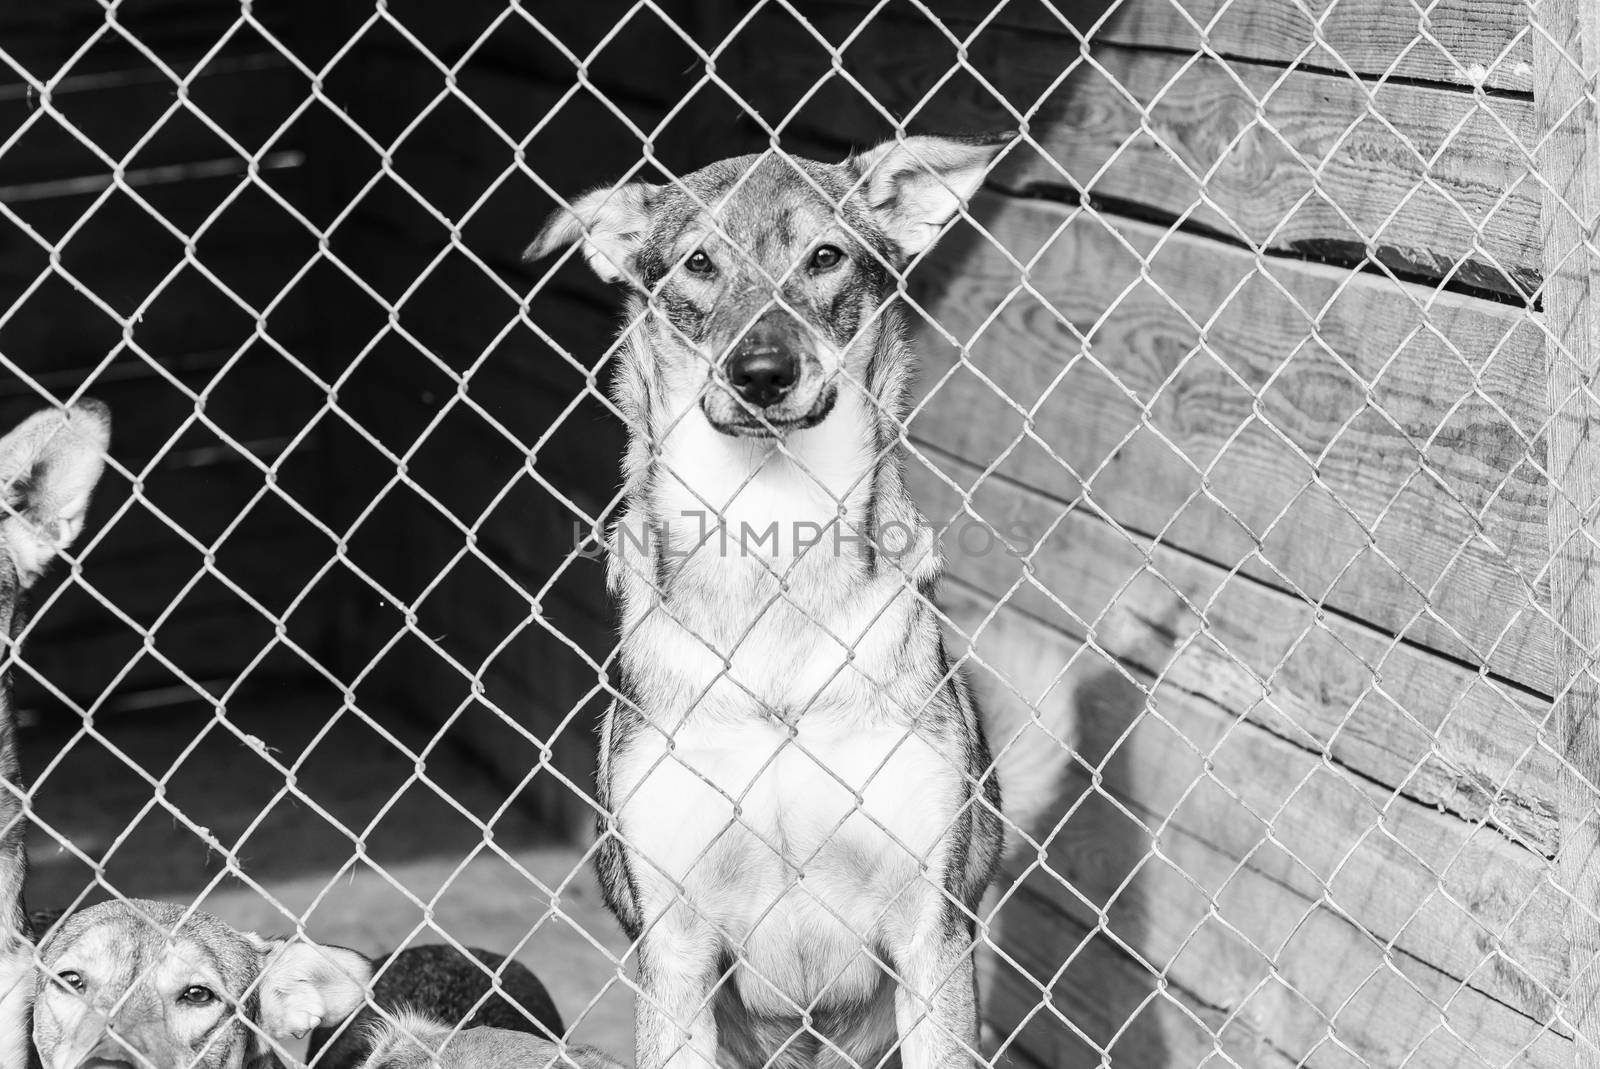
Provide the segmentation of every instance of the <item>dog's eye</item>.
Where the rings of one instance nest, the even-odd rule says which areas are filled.
[[[817,271],[826,271],[838,266],[845,258],[844,252],[835,246],[829,245],[824,245],[817,248],[811,257],[810,264],[811,269]]]
[[[215,1001],[217,997],[211,989],[198,985],[193,985],[186,988],[179,996],[179,1001],[185,1003],[193,1005],[205,1005]]]
[[[56,974],[56,979],[65,986],[76,992],[81,993],[85,990],[85,983],[80,973],[73,970],[66,970]]]
[[[714,269],[711,259],[703,250],[696,250],[685,262],[685,266],[690,273],[698,275],[710,275]]]

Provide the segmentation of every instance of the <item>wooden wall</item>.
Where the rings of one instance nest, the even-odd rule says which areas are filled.
[[[973,216],[915,275],[926,402],[910,426],[917,493],[936,522],[984,522],[1012,535],[1014,553],[970,551],[951,541],[944,603],[972,640],[980,689],[989,703],[1033,703],[1065,728],[1067,792],[1046,858],[1017,861],[995,917],[985,1000],[992,1030],[1016,1064],[1160,1066],[1198,1065],[1223,1056],[1248,1066],[1565,1064],[1573,1050],[1555,1010],[1569,980],[1564,898],[1550,880],[1561,815],[1559,764],[1545,730],[1558,680],[1547,590],[1545,336],[1534,300],[1541,282],[1540,187],[1528,173],[1535,132],[1531,35],[1522,4],[1435,4],[1422,41],[1410,6],[1373,3],[1315,5],[1321,26],[1291,4],[1132,0],[1111,13],[1063,7],[1088,42],[1040,6],[953,2],[882,7],[839,0],[761,23],[745,54],[764,59],[729,80],[768,117],[789,115],[784,144],[843,147],[887,135],[891,116],[920,131],[1025,126],[1029,139],[999,167]],[[839,76],[824,41],[843,46]]]
[[[327,637],[338,576],[322,572],[334,544],[317,526],[327,512],[329,451],[339,436],[325,416],[326,394],[313,377],[329,371],[318,339],[328,267],[312,266],[317,240],[294,215],[319,216],[321,188],[309,163],[319,150],[318,117],[305,112],[311,81],[272,39],[298,47],[294,5],[267,5],[252,26],[237,28],[238,8],[186,0],[125,5],[114,29],[99,4],[10,5],[0,20],[0,297],[0,419],[6,426],[55,399],[95,396],[113,408],[115,464],[99,490],[77,580],[58,573],[40,595],[16,681],[24,715],[64,726],[77,720],[60,701],[105,711],[156,706],[314,674],[306,659],[336,660]],[[243,182],[253,158],[263,185]]]

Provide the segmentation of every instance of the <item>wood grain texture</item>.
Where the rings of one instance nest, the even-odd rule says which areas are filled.
[[[272,622],[241,600],[209,582],[183,599],[169,618],[153,631],[153,649],[142,632],[81,595],[71,596],[49,614],[76,617],[70,630],[63,634],[52,621],[26,640],[14,674],[18,705],[38,711],[41,719],[69,725],[77,722],[75,711],[58,698],[86,709],[136,693],[170,687],[194,690],[192,684],[217,686],[218,690],[242,686],[247,694],[291,676],[306,676],[314,671],[301,656],[276,643]],[[296,564],[277,542],[240,543],[239,550],[272,561],[275,549],[290,567]],[[316,623],[304,620],[289,629],[290,637],[322,654]],[[151,581],[160,584],[186,581],[193,572],[152,573]]]
[[[13,4],[0,11],[0,33],[4,34],[6,52],[29,76],[41,82],[55,77],[71,59],[70,73],[86,74],[127,68],[129,61],[142,62],[139,51],[115,30],[108,31],[108,12],[99,5]],[[115,24],[180,73],[188,73],[193,63],[241,19],[237,5],[216,3],[211,0],[146,0],[115,12]],[[254,22],[281,38],[294,34],[295,4],[276,4],[251,13]],[[0,79],[9,82],[16,77],[10,65],[0,65]],[[249,40],[252,32],[237,33],[236,39]]]
[[[1117,944],[1128,937],[1124,931],[1105,932],[1021,893],[1008,899],[990,920],[995,949],[980,951],[980,992],[985,1021],[1000,1038],[995,1066],[1007,1068],[1035,1065],[1052,1069],[1091,1069],[1104,1065],[1103,1055],[1109,1053],[1112,1064],[1151,1069],[1168,1066],[1235,1065],[1261,1069],[1289,1069],[1295,1063],[1281,1054],[1248,1022],[1200,1000],[1171,978],[1162,988],[1153,972]]]
[[[650,82],[632,85],[618,72],[592,89],[576,86],[575,74],[480,64],[463,71],[456,84],[471,105],[450,95],[394,147],[392,173],[460,230],[463,243],[509,277],[536,282],[551,270],[553,261],[522,265],[520,256],[551,214],[587,190],[633,177],[664,181],[661,167],[680,174],[727,153],[715,115],[732,107],[703,93],[685,101],[681,89]],[[398,135],[396,116],[413,116],[448,90],[445,75],[411,55],[375,50],[366,65],[367,76],[385,92],[349,98],[354,120]],[[422,240],[448,237],[448,227],[394,186],[383,186],[362,197],[356,212]],[[589,285],[611,305],[616,296],[590,276]],[[654,135],[648,162],[639,132]]]
[[[1556,876],[1570,902],[1565,931],[1570,946],[1572,982],[1562,1002],[1562,1014],[1579,1035],[1578,1067],[1600,1067],[1600,932],[1595,909],[1600,897],[1600,679],[1594,660],[1600,648],[1600,563],[1593,519],[1600,504],[1600,444],[1594,439],[1600,408],[1592,390],[1600,359],[1600,253],[1594,244],[1600,220],[1600,105],[1595,98],[1600,72],[1600,12],[1592,3],[1542,0],[1534,5],[1536,92],[1543,140],[1538,160],[1548,182],[1543,204],[1543,249],[1547,278],[1543,295],[1548,323],[1549,404],[1551,410],[1549,544],[1551,555],[1550,607],[1557,624],[1556,704],[1551,741],[1565,761],[1561,816],[1562,849]]]
[[[771,122],[783,118],[785,131],[863,145],[890,135],[897,119],[922,132],[1026,127],[1032,141],[1011,151],[991,179],[1012,190],[1069,190],[1183,219],[1254,247],[1291,250],[1345,260],[1372,258],[1399,272],[1469,284],[1528,301],[1538,282],[1538,186],[1529,173],[1526,147],[1533,144],[1532,105],[1521,98],[1489,97],[1404,82],[1374,82],[1176,52],[1104,48],[1082,63],[1068,43],[1019,30],[991,26],[962,46],[923,20],[872,19],[841,55],[848,79],[832,75],[833,53],[795,20],[772,17],[745,46],[749,70],[731,75],[734,89]],[[845,40],[858,23],[851,13],[814,19],[815,29],[829,40]]]
[[[233,351],[249,345],[261,332],[304,356],[309,308],[323,293],[345,298],[350,284],[340,284],[326,264],[297,279],[296,274],[316,252],[316,237],[259,192],[246,191],[222,209],[223,200],[239,191],[241,176],[225,176],[141,189],[154,209],[190,234],[205,217],[221,209],[194,248],[200,267],[185,258],[184,245],[127,196],[116,193],[99,205],[93,195],[51,198],[13,206],[22,225],[0,220],[0,348],[5,364],[27,374],[95,366],[130,341],[154,360],[179,358],[203,350]],[[264,172],[262,180],[294,199],[303,170]],[[255,312],[275,299],[272,312],[259,320]],[[58,250],[61,271],[51,268],[51,246]]]
[[[586,75],[603,86],[616,76],[632,87],[647,79],[681,93],[705,74],[692,69],[697,49],[712,50],[742,12],[704,0],[663,0],[643,8],[629,0],[600,0],[582,5],[560,4],[529,5],[509,11],[505,0],[463,0],[445,7],[430,0],[395,0],[387,5],[388,14],[410,39],[402,47],[416,56],[419,46],[446,64],[458,64],[470,48],[465,67],[506,64],[509,68],[546,77],[576,77],[577,61],[586,63]]]
[[[1155,970],[1124,961],[1134,992],[1141,974],[1148,1008],[1133,1017],[1116,1050],[1160,1053],[1126,1063],[1145,1066],[1204,1064],[1205,1051],[1220,1046],[1236,1066],[1317,1065],[1359,1069],[1392,1062],[1455,1069],[1501,1058],[1520,1065],[1554,1067],[1570,1065],[1572,1042],[1562,1035],[1538,1033],[1538,1024],[1459,984],[1455,979],[1401,954],[1385,958],[1380,947],[1335,910],[1312,904],[1246,868],[1217,895],[1218,914],[1206,917],[1206,897],[1177,866],[1196,865],[1195,878],[1224,879],[1235,863],[1172,832],[1173,847],[1151,862],[1122,894],[1101,938],[1122,940],[1145,957],[1149,943],[1183,941],[1186,949],[1170,963],[1153,956],[1155,969],[1164,969],[1165,987],[1155,993]],[[988,1013],[1001,1026],[1035,1009],[1041,1001],[1033,976],[1046,979],[1066,960],[1074,967],[1090,955],[1071,958],[1076,933],[1094,922],[1092,913],[1065,889],[1051,898],[1023,889],[1004,906],[1003,927],[1016,934],[1002,945],[1017,965],[998,969],[986,988]],[[1071,967],[1052,990],[1054,1006],[1074,1024],[1115,1013],[1117,985],[1103,973],[1079,979]],[[1067,1024],[1046,1012],[1034,1014],[1018,1042],[1045,1065],[1072,1064],[1051,1060],[1062,1049],[1081,1048]],[[1273,915],[1269,911],[1288,911],[1297,930],[1275,945],[1258,949],[1238,928],[1241,917]],[[1099,891],[1092,858],[1074,872],[1076,892]],[[1129,936],[1141,909],[1159,931],[1143,939]],[[1190,991],[1190,984],[1222,1004],[1215,1007]],[[1093,850],[1086,836],[1075,844]]]
[[[971,509],[1018,548],[1010,553],[970,517],[960,517],[962,497],[927,468],[914,467],[909,481],[942,539],[950,577],[1081,637],[1092,634],[1099,648],[1246,719],[1296,746],[1319,752],[1368,779],[1473,822],[1486,822],[1542,857],[1556,854],[1560,766],[1540,735],[1550,704],[1339,615],[1321,614],[1310,604],[1166,544],[1157,544],[1006,480],[988,479],[970,497]],[[943,470],[963,491],[977,479],[977,468],[941,456]]]
[[[1081,37],[1089,42],[1196,52],[1208,49],[1222,56],[1264,63],[1320,67],[1366,75],[1386,75],[1448,84],[1527,92],[1532,90],[1532,47],[1526,6],[1516,0],[1444,0],[1421,10],[1380,0],[1322,0],[1290,5],[1267,0],[1129,0],[1117,6],[1101,0],[995,3],[990,0],[892,0],[881,10],[895,17],[922,18],[922,6],[964,38],[979,22],[1049,34],[1056,50],[1070,55]],[[860,0],[816,0],[796,6],[811,17],[831,8],[842,8],[859,17],[875,6]]]
[[[383,443],[406,458],[408,485],[392,492],[381,526],[405,531],[398,541],[360,546],[358,559],[375,567],[403,598],[427,590],[411,606],[433,645],[417,645],[392,673],[395,700],[436,721],[457,712],[472,719],[471,745],[488,770],[510,785],[524,781],[542,822],[577,838],[590,836],[595,812],[587,802],[595,757],[593,727],[605,703],[596,669],[615,646],[600,564],[590,559],[567,560],[591,518],[604,513],[617,485],[624,429],[590,390],[585,374],[551,348],[553,344],[586,364],[597,363],[615,334],[616,320],[581,264],[565,269],[528,299],[509,295],[528,290],[527,274],[513,259],[528,233],[512,234],[517,214],[509,201],[494,209],[498,231],[471,229],[469,240],[494,273],[452,256],[419,278],[448,238],[430,226],[412,230],[389,227],[378,209],[351,216],[352,264],[383,294],[411,290],[394,323],[404,338],[352,373],[345,392],[357,394]],[[418,170],[409,155],[400,166],[419,182],[472,174],[488,160],[439,158],[439,166]],[[471,528],[471,536],[439,514],[441,507]],[[470,538],[479,556],[464,554]]]
[[[990,667],[973,674],[981,697],[992,704],[1014,701],[999,678],[1015,674],[1027,689],[1053,667],[1062,675],[1042,700],[1051,703],[1050,722],[1070,721],[1075,767],[1066,765],[1060,824],[1045,867],[1028,874],[1022,889],[1089,925],[1104,912],[1108,930],[1202,1001],[1238,1014],[1274,1046],[1299,1061],[1327,1040],[1330,1019],[1344,1043],[1374,1064],[1404,1061],[1440,1066],[1464,1064],[1460,1041],[1493,1064],[1514,1060],[1525,1043],[1532,1064],[1558,1065],[1568,1044],[1544,1031],[1550,990],[1565,982],[1561,938],[1546,923],[1561,907],[1540,858],[1512,847],[1490,829],[1475,829],[1366,783],[1131,664],[1114,662],[1010,608],[991,615],[993,601],[947,583],[944,599],[954,619],[969,627],[990,616],[972,648]],[[1025,921],[1013,930],[1025,940],[1041,928]]]
[[[315,511],[315,483],[327,459],[314,433],[287,456],[283,449],[320,409],[321,394],[295,388],[295,373],[274,353],[258,348],[240,354],[204,352],[169,357],[157,368],[126,351],[104,364],[39,371],[36,384],[63,398],[83,391],[112,409],[114,461],[139,480],[137,500],[131,477],[113,469],[101,479],[85,534],[74,548],[82,562],[82,575],[56,594],[53,581],[34,598],[28,645],[45,678],[80,703],[95,700],[110,686],[116,695],[172,684],[176,678],[143,645],[138,629],[155,627],[155,648],[201,679],[230,678],[245,667],[272,637],[272,624],[240,594],[205,569],[205,554],[178,531],[214,548],[214,568],[272,612],[283,612],[333,553],[333,543],[270,491],[252,456],[264,464],[281,459],[278,488]],[[42,406],[31,383],[8,381],[0,426]],[[315,589],[290,630],[298,642],[316,646],[317,611],[328,603]],[[38,679],[22,677],[18,690],[31,705],[55,705]],[[185,390],[205,396],[206,427]],[[191,620],[213,629],[207,641],[194,639]],[[117,678],[131,660],[134,670]]]
[[[955,236],[914,276],[913,293],[934,324],[918,331],[923,388],[932,398],[909,423],[912,436],[1066,501],[1083,497],[1125,525],[1336,610],[1550,694],[1553,651],[1543,600],[1546,492],[1542,476],[1543,368],[1539,323],[1520,310],[1295,261],[1266,259],[1156,227],[995,197],[977,205],[977,219],[1000,246],[967,233]],[[969,346],[965,362],[948,339]]]
[[[177,83],[147,61],[123,69],[68,75],[52,88],[48,110],[22,84],[0,85],[0,200],[35,200],[49,196],[53,184],[67,193],[83,180],[111,176],[111,170],[81,137],[127,168],[130,184],[138,184],[141,172],[236,159],[242,172],[246,161],[233,144],[251,154],[299,149],[303,125],[291,126],[284,136],[275,136],[311,93],[311,81],[293,68],[280,52],[261,50],[257,41],[255,50],[228,48],[204,67],[186,86],[186,105],[179,103]]]
[[[1272,777],[1305,774],[1319,754],[1331,759],[1326,772],[1349,767],[1379,801],[1367,807],[1317,775],[1302,803],[1322,791],[1316,813],[1292,805],[1274,829],[1299,828],[1298,862],[1322,873],[1334,867],[1338,841],[1358,839],[1384,820],[1408,821],[1423,840],[1422,824],[1437,824],[1443,843],[1469,833],[1505,873],[1542,873],[1543,854],[1514,848],[1481,820],[1516,821],[1549,842],[1556,782],[1551,754],[1538,748],[1539,711],[1520,708],[1505,694],[1475,693],[1471,674],[1393,656],[1377,670],[1364,667],[1355,654],[1384,647],[1351,625],[1316,635],[1305,611],[1274,601],[1223,573],[1103,531],[1097,521],[1066,522],[1044,549],[1035,579],[1097,622],[1091,631],[1038,596],[1005,596],[1017,576],[983,559],[951,552],[951,579],[971,586],[966,602],[974,615],[1002,603],[1002,614],[1028,610],[1075,640],[1092,635],[1094,647],[1071,654],[1003,630],[977,648],[995,651],[1001,671],[973,670],[990,701],[1046,700],[1049,722],[1071,718],[1072,680],[1095,672],[1136,689],[1135,680],[1154,681],[1152,703],[1171,722],[1168,703],[1218,711],[1220,728],[1241,720],[1224,751],[1244,740],[1273,739],[1234,756],[1233,775],[1224,785],[1249,801],[1243,809],[1220,801],[1221,810],[1187,826],[1223,849],[1244,851],[1295,781],[1269,786]],[[1542,984],[1564,973],[1564,965],[1541,924],[1554,908],[1548,900],[1521,926],[1509,966],[1480,966],[1482,947],[1453,910],[1436,903],[1413,918],[1431,878],[1386,835],[1372,835],[1342,871],[1364,905],[1363,924],[1401,935],[1400,947],[1460,978],[1470,973],[1494,995],[1533,1014],[1549,1011]],[[1187,758],[1175,742],[1153,766],[1174,768],[1173,790],[1182,791]],[[1157,820],[1182,807],[1180,795],[1147,798],[1143,787],[1137,794]],[[1035,519],[991,493],[979,505],[1026,525]],[[1473,825],[1436,818],[1446,805],[1466,811]],[[1377,675],[1390,699],[1358,697]],[[1185,596],[1208,606],[1203,626],[1182,603]],[[1252,761],[1269,762],[1276,771],[1251,774]],[[1269,614],[1251,615],[1250,602],[1264,602]],[[1375,807],[1397,794],[1382,821]],[[1177,728],[1204,750],[1197,730]],[[1347,708],[1342,700],[1353,692],[1361,704]],[[1288,669],[1270,670],[1279,658]]]

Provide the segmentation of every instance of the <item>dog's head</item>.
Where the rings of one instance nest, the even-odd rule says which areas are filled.
[[[276,1042],[303,1036],[316,1026],[343,1019],[361,1005],[372,968],[365,957],[344,948],[260,937],[237,931],[209,914],[163,903],[131,900],[109,902],[77,912],[57,927],[40,947],[42,967],[35,989],[33,1038],[45,1069],[143,1069],[242,1069],[262,1061],[270,1048],[263,1035]]]
[[[766,437],[816,425],[827,417],[844,382],[862,383],[885,322],[881,310],[897,292],[897,277],[906,263],[929,248],[979,184],[1010,136],[977,138],[907,137],[830,165],[773,153],[722,160],[664,186],[638,182],[588,193],[552,220],[527,251],[531,259],[577,242],[599,276],[628,284],[651,309],[640,325],[649,334],[652,378],[669,397],[694,400],[714,428],[731,435]]]
[[[32,584],[63,549],[67,548],[82,530],[90,496],[103,470],[110,432],[110,412],[101,402],[85,400],[64,410],[50,409],[32,415],[0,439],[0,624],[9,635],[16,596]]]

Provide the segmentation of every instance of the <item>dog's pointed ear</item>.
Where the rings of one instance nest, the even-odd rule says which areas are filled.
[[[660,187],[641,182],[631,182],[619,186],[596,189],[577,199],[568,210],[558,211],[524,253],[524,260],[539,259],[564,246],[581,242],[584,254],[592,269],[605,281],[630,281],[636,277],[634,259],[648,231],[651,202]]]
[[[907,260],[931,247],[946,224],[981,185],[993,160],[1017,135],[1008,133],[967,138],[919,135],[891,141],[847,159],[846,165],[854,169],[863,195],[883,231]]]
[[[258,990],[261,1028],[271,1039],[302,1038],[315,1027],[339,1023],[362,1006],[373,973],[371,962],[363,955],[345,948],[296,940],[257,940],[264,959]]]
[[[49,409],[32,415],[0,440],[0,551],[10,553],[22,584],[26,587],[82,530],[91,494],[102,473],[110,438],[110,412],[103,403],[86,399],[64,409]]]

